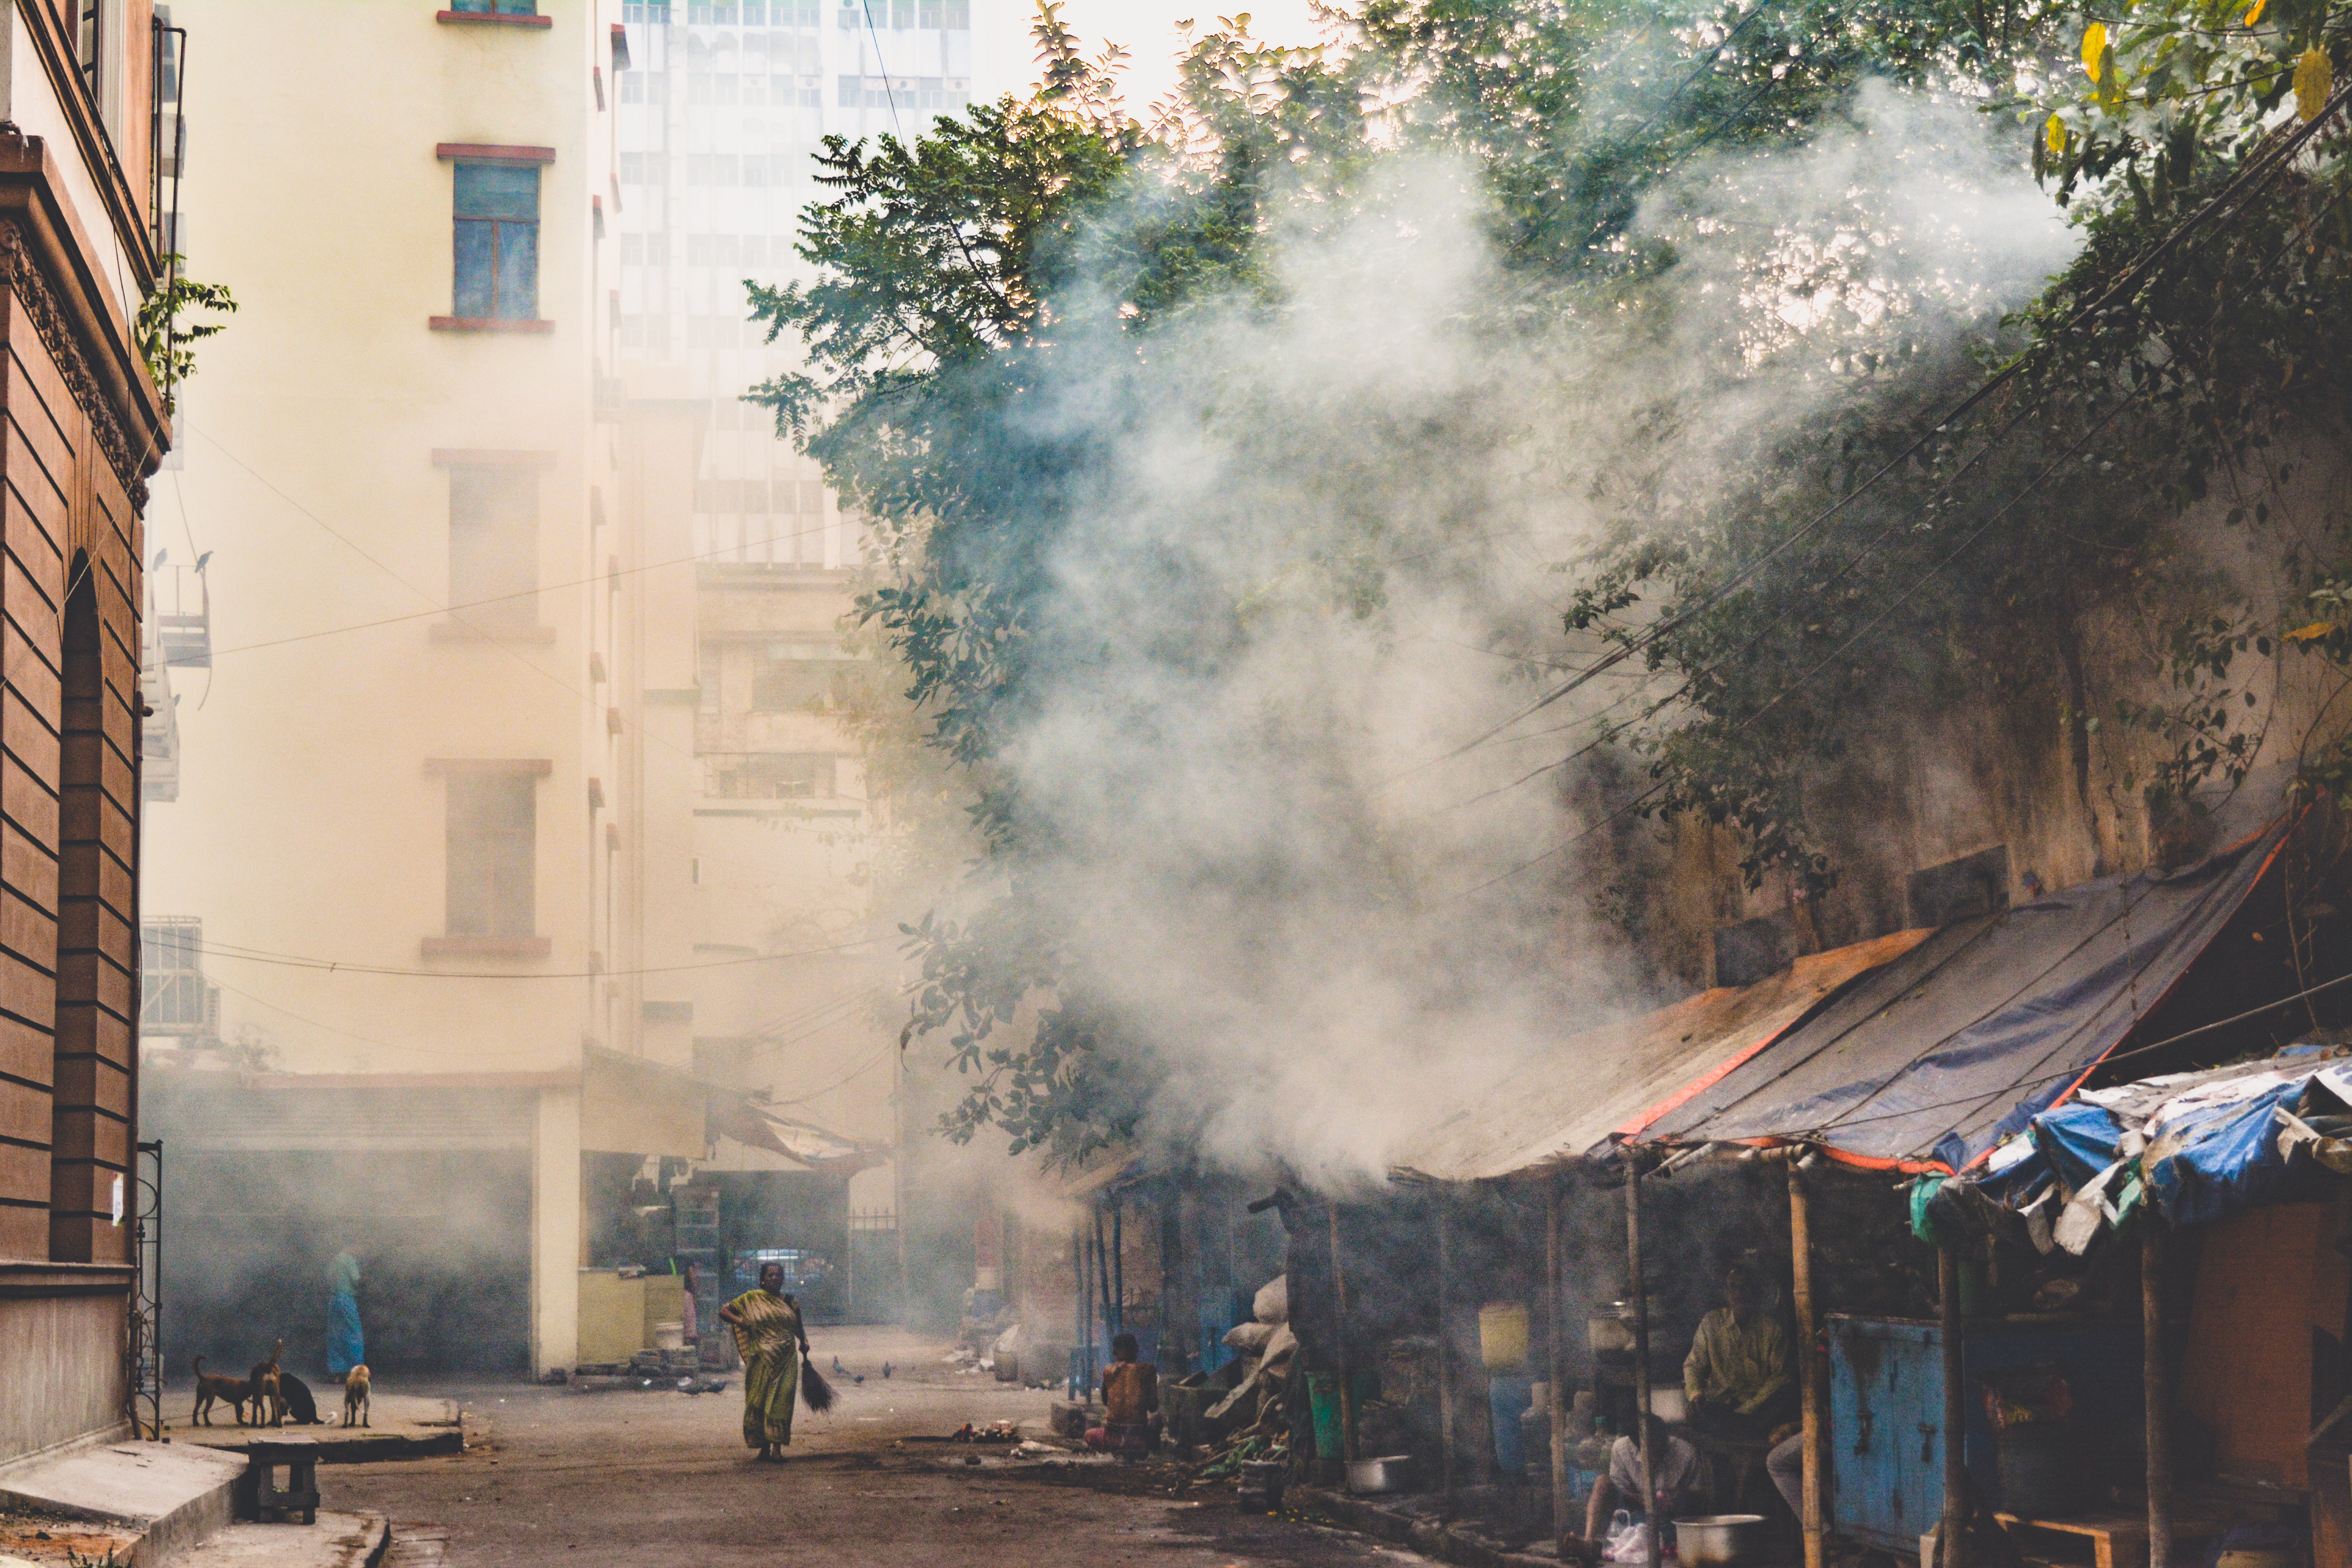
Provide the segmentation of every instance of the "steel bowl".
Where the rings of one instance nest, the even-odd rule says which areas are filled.
[[[1674,1521],[1678,1558],[1682,1568],[1731,1568],[1758,1561],[1766,1552],[1767,1521],[1763,1515],[1732,1514],[1696,1517]]]
[[[1411,1489],[1414,1466],[1412,1455],[1393,1455],[1349,1462],[1347,1468],[1348,1489],[1355,1494],[1378,1494],[1405,1491]]]

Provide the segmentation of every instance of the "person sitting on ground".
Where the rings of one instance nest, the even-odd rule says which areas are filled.
[[[1156,1445],[1160,1415],[1157,1366],[1139,1362],[1139,1343],[1132,1333],[1121,1332],[1111,1341],[1112,1363],[1102,1373],[1101,1390],[1107,1415],[1104,1426],[1088,1431],[1085,1439],[1090,1449],[1116,1454],[1124,1460],[1146,1458]]]
[[[1795,1415],[1796,1396],[1789,1338],[1780,1322],[1764,1311],[1762,1285],[1753,1268],[1738,1262],[1726,1272],[1725,1306],[1707,1314],[1700,1324],[1685,1365],[1684,1377],[1690,1426],[1702,1432],[1731,1438],[1764,1439]]]
[[[1689,1513],[1704,1480],[1697,1450],[1682,1437],[1667,1435],[1654,1416],[1650,1421],[1654,1481],[1650,1514],[1663,1525]],[[1641,1448],[1633,1435],[1619,1436],[1611,1447],[1608,1472],[1594,1485],[1588,1505],[1584,1541],[1596,1551],[1604,1542],[1606,1527],[1621,1503],[1638,1520],[1643,1516]]]

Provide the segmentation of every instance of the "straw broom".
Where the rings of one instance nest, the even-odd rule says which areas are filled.
[[[834,1406],[837,1396],[834,1388],[814,1366],[807,1342],[803,1337],[801,1344],[802,1359],[799,1380],[800,1389],[805,1404],[813,1413],[826,1413]]]

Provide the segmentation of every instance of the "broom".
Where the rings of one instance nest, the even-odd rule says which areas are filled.
[[[809,1362],[804,1345],[800,1377],[800,1387],[805,1404],[812,1412],[827,1413],[835,1403],[836,1394],[832,1386]]]
[[[801,1363],[799,1383],[801,1393],[807,1406],[812,1412],[822,1414],[829,1411],[835,1405],[837,1395],[832,1385],[821,1375],[814,1365],[804,1331],[800,1337]]]

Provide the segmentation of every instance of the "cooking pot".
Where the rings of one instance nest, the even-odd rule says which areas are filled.
[[[1682,1568],[1731,1568],[1757,1561],[1765,1550],[1767,1531],[1765,1516],[1750,1514],[1725,1514],[1680,1519],[1674,1522],[1678,1556]]]
[[[1410,1490],[1414,1465],[1411,1455],[1393,1455],[1349,1462],[1347,1468],[1348,1489],[1356,1494],[1380,1494]]]

